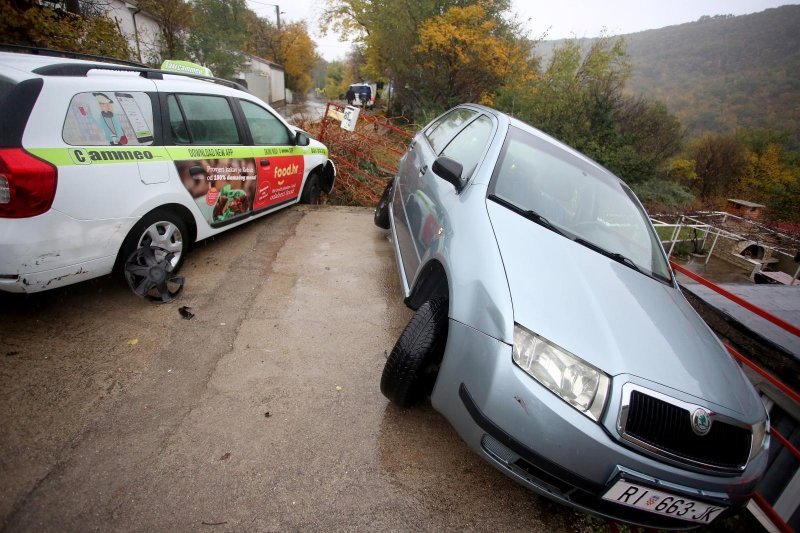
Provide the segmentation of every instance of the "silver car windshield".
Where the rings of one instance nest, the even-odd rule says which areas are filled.
[[[671,282],[670,271],[662,252],[661,245],[645,213],[629,188],[609,172],[553,144],[515,127],[511,127],[493,175],[489,194],[503,205],[562,235],[657,279]]]

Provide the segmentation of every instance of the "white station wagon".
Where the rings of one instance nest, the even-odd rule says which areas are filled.
[[[321,192],[331,193],[336,173],[325,146],[289,124],[269,106],[233,82],[124,64],[7,52],[0,52],[0,291],[33,293],[77,282],[124,268],[133,288],[141,295],[153,288],[157,297],[164,295],[164,277],[172,276],[183,261],[190,244],[297,202],[316,203]]]

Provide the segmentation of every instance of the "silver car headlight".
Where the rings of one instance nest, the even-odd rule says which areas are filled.
[[[609,389],[610,379],[606,374],[541,337],[515,324],[513,354],[513,361],[524,371],[566,402],[593,420],[598,421],[602,413]]]
[[[766,420],[752,426],[752,445],[749,460],[751,460],[762,451],[762,449],[768,448],[769,444],[770,423],[768,418]]]

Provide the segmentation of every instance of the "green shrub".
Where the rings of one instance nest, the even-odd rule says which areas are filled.
[[[632,184],[632,188],[642,202],[649,211],[657,211],[665,208],[669,209],[682,208],[692,208],[697,202],[696,197],[685,187],[675,182],[656,178],[654,178],[643,182]]]

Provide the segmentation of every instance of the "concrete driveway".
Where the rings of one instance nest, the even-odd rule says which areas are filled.
[[[25,298],[0,295],[0,529],[12,531],[176,531],[399,530],[586,531],[593,524],[585,516],[535,496],[491,468],[470,451],[441,416],[428,405],[404,411],[389,405],[378,389],[384,359],[411,314],[402,304],[392,252],[385,233],[372,226],[372,210],[356,208],[291,208],[234,230],[193,250],[183,270],[188,285],[178,301],[157,306],[138,299],[119,281],[105,278]],[[188,305],[195,318],[186,321],[177,310]]]

